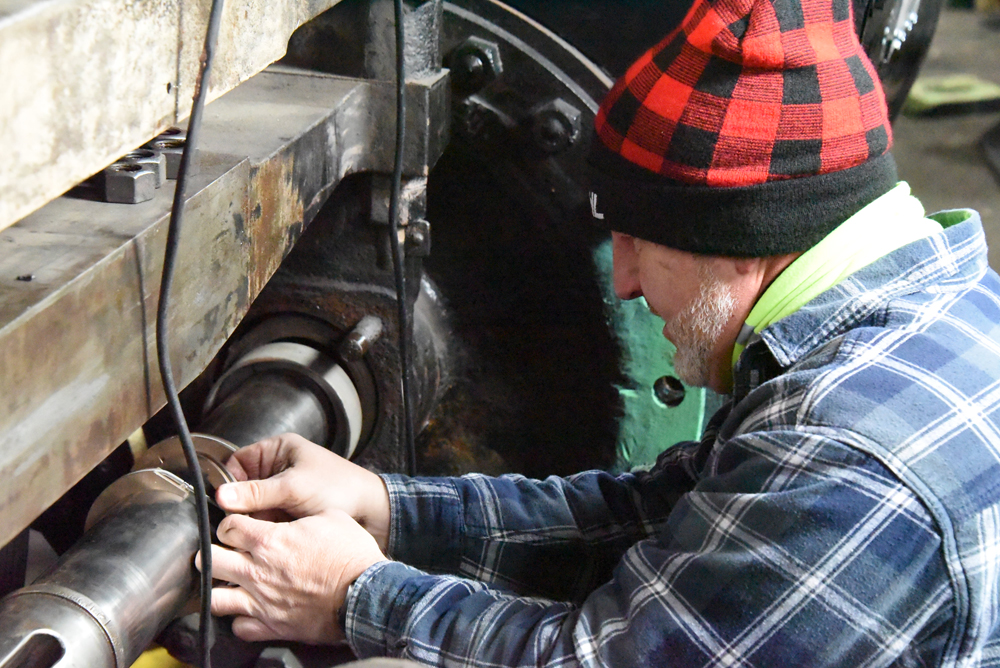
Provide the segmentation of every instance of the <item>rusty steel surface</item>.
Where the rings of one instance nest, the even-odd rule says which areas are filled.
[[[211,0],[165,0],[158,2],[134,2],[130,0],[0,0],[0,142],[5,148],[5,160],[0,161],[0,229],[4,229],[189,114]],[[294,30],[340,0],[232,0],[226,3],[208,99],[219,97],[281,57]]]
[[[5,544],[164,404],[155,355],[155,318],[163,253],[174,182],[167,183],[148,203],[110,204],[71,194],[57,199],[0,234],[0,373],[4,390],[0,398],[0,545]],[[170,313],[175,373],[182,387],[199,374],[226,341],[328,195],[344,176],[358,171],[391,171],[394,117],[392,85],[274,68],[258,75],[206,107],[202,143],[191,184]],[[447,141],[447,77],[441,75],[409,84],[411,138],[406,150],[407,173],[426,174]]]

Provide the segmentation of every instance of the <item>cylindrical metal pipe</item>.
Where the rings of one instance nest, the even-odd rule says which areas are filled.
[[[192,560],[198,548],[197,522],[188,487],[178,479],[169,480],[179,491],[173,498],[157,489],[146,499],[135,499],[114,509],[86,533],[49,574],[0,602],[0,668],[92,668],[96,666],[128,667],[192,596],[197,579]]]
[[[250,377],[218,404],[198,427],[200,431],[222,437],[238,446],[245,446],[272,435],[289,432],[296,433],[316,443],[325,443],[329,435],[329,428],[324,407],[314,392],[293,377],[284,373]]]

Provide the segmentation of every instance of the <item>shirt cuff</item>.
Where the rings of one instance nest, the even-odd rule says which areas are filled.
[[[381,474],[388,492],[390,505],[390,523],[386,554],[391,558],[434,573],[455,573],[460,563],[466,523],[463,501],[453,480],[441,478],[411,478],[395,474]]]
[[[371,657],[395,657],[401,655],[408,645],[405,637],[408,614],[414,602],[424,593],[423,589],[414,579],[427,576],[424,572],[394,561],[383,561],[369,567],[350,587],[344,603],[344,631],[348,644],[359,659]]]

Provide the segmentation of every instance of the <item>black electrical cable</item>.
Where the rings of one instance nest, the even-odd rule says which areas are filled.
[[[184,148],[179,166],[166,243],[158,306],[156,331],[159,367],[167,400],[176,423],[194,489],[199,533],[199,543],[201,555],[200,620],[198,643],[199,665],[203,668],[211,668],[210,653],[214,638],[211,611],[212,565],[211,554],[211,530],[208,514],[208,500],[204,482],[190,431],[180,403],[170,361],[169,346],[168,307],[176,261],[186,197],[186,189],[190,164],[194,155],[200,131],[209,78],[220,26],[224,0],[213,0],[199,71],[195,84],[193,101]]]
[[[396,140],[389,212],[390,225],[392,232],[391,246],[398,308],[399,356],[403,410],[404,436],[407,458],[407,469],[410,476],[416,475],[416,453],[411,396],[407,334],[409,319],[406,291],[400,219],[400,205],[405,141],[406,91],[405,68],[405,33],[402,0],[394,0],[396,56],[397,99],[396,112]]]

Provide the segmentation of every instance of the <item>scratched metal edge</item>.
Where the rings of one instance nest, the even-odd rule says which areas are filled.
[[[15,74],[5,81],[5,93],[0,100],[0,139],[10,159],[0,164],[0,231],[33,212],[124,154],[188,115],[211,0],[170,0],[160,3],[135,3],[130,0],[75,0],[67,2],[35,3],[9,15],[0,15],[0,71]],[[284,55],[289,38],[294,30],[341,0],[249,0],[244,3],[227,3],[209,94],[210,100],[221,96]]]
[[[92,468],[164,404],[155,359],[154,321],[167,219],[161,212],[148,226],[0,329],[0,376],[5,387],[0,403],[0,478],[11,482],[0,487],[0,506],[3,510],[0,544],[7,542]],[[330,100],[331,109],[312,108],[294,139],[277,131],[261,139],[281,143],[256,164],[238,156],[214,156],[220,173],[189,199],[170,323],[173,338],[175,370],[183,387],[202,371],[228,338],[324,199],[345,174],[359,170],[354,162],[371,153],[364,144],[372,139],[363,126],[371,120],[363,104],[368,98],[349,87],[345,96]],[[206,144],[219,144],[225,130],[206,116]],[[327,178],[319,180],[295,167],[303,161],[323,165],[319,170]],[[331,90],[343,94],[344,86],[331,78]],[[129,205],[119,205],[124,218],[130,215]],[[351,142],[335,139],[352,134]],[[254,103],[245,103],[249,117]],[[31,218],[45,215],[45,208]]]

